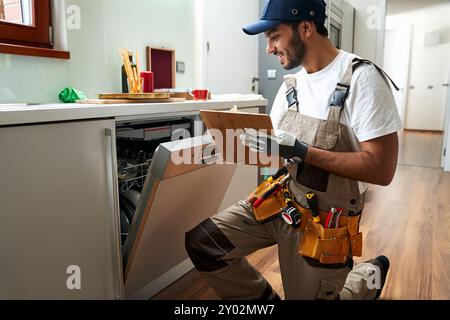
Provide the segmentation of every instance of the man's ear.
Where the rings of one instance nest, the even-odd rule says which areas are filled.
[[[302,21],[299,26],[299,31],[303,38],[307,39],[311,37],[313,33],[314,29],[314,23],[311,21]]]

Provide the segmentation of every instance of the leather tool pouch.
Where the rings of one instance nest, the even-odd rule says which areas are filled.
[[[280,216],[281,212],[286,206],[285,196],[283,191],[280,191],[275,194],[269,197],[257,208],[252,207],[253,214],[257,222],[261,224],[268,222]],[[302,230],[306,227],[307,219],[309,212],[306,212],[294,202],[295,207],[300,211],[302,215],[302,219],[300,224],[299,229]],[[270,189],[271,185],[265,182],[255,190],[254,194],[259,196],[263,194]]]
[[[358,232],[360,216],[353,217],[347,216],[342,216],[339,220],[339,228],[327,229],[324,226],[327,215],[324,211],[321,215],[321,223],[314,223],[311,216],[307,220],[306,227],[304,231],[304,235],[299,247],[299,254],[306,258],[308,258],[322,265],[346,265],[349,260],[354,256],[359,257],[362,255],[362,233]]]
[[[269,197],[257,208],[253,208],[253,214],[257,222],[261,224],[272,220],[278,217],[285,206],[286,206],[284,197],[283,192],[279,192]],[[259,193],[257,189],[257,194],[263,194],[265,191],[260,192]]]
[[[256,221],[261,224],[270,221],[279,216],[282,210],[286,205],[284,195],[282,191],[280,191],[270,196],[257,208],[252,207],[254,216]],[[259,197],[271,188],[271,183],[265,181],[255,190],[253,194]]]

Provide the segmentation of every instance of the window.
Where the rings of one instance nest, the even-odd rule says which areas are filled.
[[[0,42],[4,43],[45,48],[52,48],[50,36],[51,17],[50,19],[50,0],[0,0]]]
[[[63,59],[70,59],[70,52],[53,50],[51,22],[51,15],[50,2],[55,0],[0,0],[0,53],[58,58]]]
[[[0,20],[7,22],[19,24],[29,25],[29,26],[33,25],[32,16],[32,0],[0,0]]]

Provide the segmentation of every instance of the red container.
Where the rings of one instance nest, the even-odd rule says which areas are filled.
[[[154,91],[154,76],[153,72],[148,71],[144,71],[140,73],[140,77],[143,78],[143,93],[153,93]]]
[[[209,92],[208,90],[195,90],[191,92],[194,97],[194,100],[208,100],[208,96]]]

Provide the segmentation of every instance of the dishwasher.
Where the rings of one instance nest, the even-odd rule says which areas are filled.
[[[117,150],[117,159],[119,194],[120,214],[121,243],[122,251],[128,235],[129,229],[133,219],[147,175],[155,151],[160,144],[166,143],[171,141],[173,136],[194,137],[194,128],[195,118],[190,118],[146,121],[139,121],[118,123],[116,128]]]
[[[199,131],[193,124],[204,126],[201,122],[196,122],[194,118],[177,119],[147,122],[143,121],[116,123],[117,167],[120,221],[120,236],[122,259],[123,285],[123,296],[127,299],[149,299],[191,270],[193,266],[184,248],[184,234],[199,223],[230,204],[237,200],[235,196],[227,197],[228,191],[238,169],[238,165],[215,165],[214,160],[221,156],[216,152],[210,136],[200,136],[189,138]],[[181,154],[189,152],[188,158],[197,161],[178,164],[172,156]],[[242,184],[238,176],[234,184]],[[233,192],[238,189],[233,186]]]

